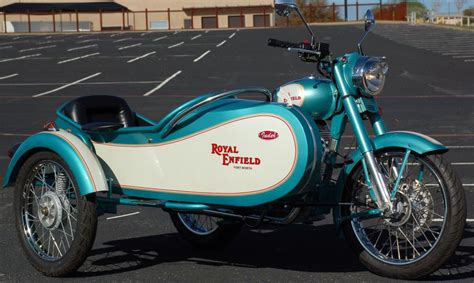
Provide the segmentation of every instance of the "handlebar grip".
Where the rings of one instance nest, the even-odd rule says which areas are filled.
[[[300,48],[301,44],[297,43],[293,43],[284,41],[276,40],[278,39],[269,38],[268,41],[268,46],[283,48]]]

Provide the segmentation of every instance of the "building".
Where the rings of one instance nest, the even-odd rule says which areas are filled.
[[[158,1],[146,0],[52,0],[45,1],[35,0],[20,1],[16,0],[0,0],[0,14],[3,24],[0,31],[5,32],[35,32],[80,31],[133,30],[139,31],[169,29],[183,29],[257,27],[274,26],[273,0],[162,0]]]

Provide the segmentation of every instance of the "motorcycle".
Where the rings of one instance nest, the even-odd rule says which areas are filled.
[[[263,88],[241,89],[197,97],[174,110],[157,123],[131,110],[122,98],[111,96],[85,96],[70,101],[58,108],[56,120],[45,125],[45,129],[12,148],[10,153],[11,161],[4,178],[4,187],[14,186],[14,215],[21,246],[32,265],[47,276],[65,276],[82,265],[94,242],[98,214],[115,213],[118,205],[143,206],[161,208],[168,212],[177,230],[191,243],[201,247],[218,247],[229,243],[245,225],[252,227],[298,223],[312,224],[332,212],[337,233],[345,238],[363,264],[374,273],[391,278],[414,279],[431,274],[452,256],[462,237],[466,216],[466,204],[463,187],[450,164],[442,158],[448,148],[432,138],[415,132],[387,131],[375,98],[383,89],[388,67],[385,57],[365,56],[361,43],[376,23],[370,9],[365,16],[365,32],[356,51],[333,59],[328,43],[316,42],[313,32],[293,0],[275,0],[277,15],[287,16],[296,11],[311,36],[310,42],[294,43],[269,39],[268,45],[296,52],[301,60],[315,63],[319,76],[313,75],[284,84],[272,92]],[[348,122],[352,127],[358,145],[348,155],[341,155],[341,139]],[[238,96],[251,93],[261,95],[265,100],[242,99]],[[364,120],[372,127],[375,136],[369,136]]]

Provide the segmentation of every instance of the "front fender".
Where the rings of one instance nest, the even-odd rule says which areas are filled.
[[[416,132],[400,131],[394,131],[376,137],[372,139],[372,144],[375,151],[385,148],[400,148],[409,149],[421,155],[431,153],[443,153],[449,150],[448,148],[436,140],[428,136]],[[347,178],[351,175],[353,170],[362,159],[363,155],[358,148],[357,150],[353,151],[350,157],[351,163],[347,165],[342,169],[337,181],[336,188],[336,198],[337,203],[341,203],[343,192]],[[340,206],[334,209],[334,224],[335,222],[338,230],[339,228],[341,214],[340,210]]]
[[[105,175],[99,161],[96,156],[79,138],[72,134],[62,130],[58,131],[49,131],[41,132],[32,136],[25,140],[17,150],[13,156],[3,180],[3,187],[11,186],[15,184],[19,169],[26,159],[34,153],[43,150],[48,150],[56,153],[67,163],[78,184],[81,195],[85,195],[101,191],[107,191],[108,189]]]

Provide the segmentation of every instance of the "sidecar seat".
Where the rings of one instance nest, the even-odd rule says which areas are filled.
[[[67,103],[64,107],[63,113],[72,120],[81,125],[97,122],[108,122],[121,123],[125,127],[131,127],[136,126],[136,122],[135,115],[125,100],[119,97],[104,95],[94,95],[92,96],[85,96],[77,98]]]

